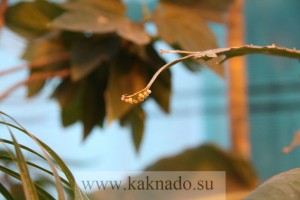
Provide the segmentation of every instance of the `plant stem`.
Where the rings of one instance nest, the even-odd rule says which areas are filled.
[[[219,63],[222,63],[231,58],[251,54],[262,54],[279,56],[297,59],[300,60],[300,51],[295,49],[291,49],[277,46],[273,44],[269,46],[262,46],[246,45],[228,48],[221,48],[213,49],[202,51],[184,51],[172,50],[168,51],[162,50],[161,52],[165,54],[169,53],[173,53],[188,54],[181,58],[172,61],[161,67],[153,76],[145,88],[133,94],[129,95],[123,95],[121,99],[123,100],[129,97],[133,97],[137,95],[141,92],[146,91],[150,88],[160,73],[181,61],[192,58],[197,60],[201,60],[207,61],[217,57],[223,57],[223,60]]]

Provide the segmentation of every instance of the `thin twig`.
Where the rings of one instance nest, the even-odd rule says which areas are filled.
[[[31,75],[29,78],[18,82],[13,85],[5,90],[0,96],[0,101],[7,97],[9,95],[18,88],[26,84],[35,82],[40,81],[46,80],[53,77],[65,78],[69,76],[70,76],[70,71],[69,69],[65,69],[60,71],[45,73],[39,73]]]
[[[172,66],[180,62],[189,58],[194,57],[194,56],[195,55],[191,54],[178,59],[172,61],[166,64],[159,69],[153,76],[150,81],[145,88],[135,93],[130,95],[125,95],[127,94],[122,95],[121,100],[129,103],[133,103],[135,104],[137,103],[145,100],[151,92],[150,88],[160,73]]]
[[[170,50],[166,51],[161,49],[161,53],[165,54],[168,53],[175,53],[188,54],[183,57],[170,62],[161,67],[153,76],[145,88],[133,94],[129,95],[126,94],[122,95],[121,100],[130,103],[137,103],[145,100],[151,92],[150,88],[160,73],[177,63],[190,58],[194,58],[194,59],[207,61],[217,57],[224,57],[224,59],[220,62],[224,62],[229,59],[234,57],[241,56],[249,54],[262,54],[279,56],[291,58],[300,60],[300,51],[295,49],[291,49],[277,46],[273,44],[269,46],[261,46],[247,45],[229,48],[222,48],[214,49],[203,51],[190,51]]]
[[[10,74],[27,68],[32,69],[42,68],[51,64],[54,64],[60,62],[66,61],[70,59],[70,53],[68,52],[61,52],[63,53],[49,55],[43,56],[36,59],[29,63],[27,63],[6,69],[0,71],[0,76],[2,76]]]

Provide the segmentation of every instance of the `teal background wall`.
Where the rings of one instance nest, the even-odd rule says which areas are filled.
[[[249,96],[250,119],[252,150],[252,159],[260,177],[264,179],[277,173],[300,166],[300,152],[298,148],[288,155],[281,155],[282,148],[289,145],[296,131],[300,129],[300,66],[298,61],[284,58],[277,58],[269,56],[248,56],[248,62]],[[274,44],[282,46],[300,48],[300,0],[288,0],[284,1],[280,0],[250,0],[246,2],[247,43],[261,45],[269,45]]]

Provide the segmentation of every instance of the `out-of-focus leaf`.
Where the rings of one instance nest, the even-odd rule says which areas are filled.
[[[186,1],[178,0],[161,0],[162,2],[166,2],[174,4],[181,7],[185,7],[192,11],[193,12],[198,12],[199,15],[206,19],[213,21],[220,22],[224,22],[225,20],[224,15],[229,8],[230,4],[235,0],[184,0]],[[184,15],[181,16],[184,17]]]
[[[180,45],[183,49],[192,51],[193,50],[197,51],[215,48],[217,47],[216,39],[204,20],[197,12],[193,12],[187,8],[181,7],[168,3],[161,3],[154,13],[153,19],[158,29],[159,35],[167,42],[171,44],[176,44]]]
[[[3,198],[4,196],[6,200],[14,200],[14,199],[11,195],[10,193],[2,183],[0,183],[0,194],[2,194]]]
[[[161,81],[157,80],[152,86],[152,91],[151,95],[163,110],[164,111],[168,113],[170,112],[170,103],[171,91],[171,87],[169,86],[164,85]],[[169,72],[165,72],[163,73],[167,73]]]
[[[84,139],[90,133],[95,125],[102,126],[105,116],[105,112],[104,91],[106,87],[107,73],[105,69],[107,66],[103,65],[103,69],[98,70],[83,81],[77,82],[73,82],[69,79],[64,80],[56,89],[52,96],[52,97],[57,99],[59,101],[62,111],[62,121],[64,126],[68,126],[78,121],[82,122],[84,130]]]
[[[30,148],[26,146],[20,144],[20,148],[32,153],[33,154],[43,159],[44,160],[45,160],[44,156],[43,156],[37,152]],[[12,145],[15,144],[11,141],[4,139],[0,138],[0,142],[2,142],[6,144]],[[9,156],[9,154],[5,151],[0,151],[0,154],[4,156]]]
[[[52,19],[60,15],[64,11],[55,4],[47,1],[39,0],[41,1],[25,2],[20,2],[12,6],[9,6],[6,12],[5,21],[6,25],[14,31],[27,38],[30,39],[43,34],[50,30],[48,26]]]
[[[0,171],[1,171],[7,175],[8,175],[17,179],[21,181],[21,177],[20,174],[12,170],[7,168],[0,165]],[[42,197],[42,199],[53,200],[54,200],[56,199],[52,197],[49,193],[39,186],[35,184],[36,188],[38,192],[39,197]]]
[[[14,144],[14,149],[15,147],[17,165],[20,172],[20,176],[22,183],[22,184],[26,199],[38,200],[38,196],[36,188],[33,181],[32,180],[28,170],[24,156],[21,150],[20,146],[12,132],[10,132],[11,137]]]
[[[69,79],[65,79],[59,84],[55,90],[52,95],[52,98],[56,98],[58,101],[61,107],[63,107],[68,104],[69,104],[77,93],[80,87],[80,83],[74,83]]]
[[[54,38],[46,38],[44,39],[40,39],[30,42],[26,47],[22,56],[22,58],[27,60],[28,61],[34,61],[38,59],[47,55],[59,54],[67,51],[61,40]]]
[[[53,173],[50,171],[40,166],[28,161],[25,161],[26,165],[33,167],[42,171],[48,174],[53,176]],[[0,155],[0,159],[2,160],[6,160],[11,162],[15,162],[16,160],[16,158],[15,157],[5,156]],[[70,185],[64,178],[60,177],[60,179],[66,186],[70,187]],[[36,180],[33,181],[36,183]]]
[[[32,97],[36,95],[44,88],[46,81],[38,81],[31,83],[29,83],[25,84],[27,85],[27,97]],[[31,73],[32,75],[32,72]]]
[[[119,99],[125,93],[132,93],[141,90],[146,84],[146,78],[141,66],[136,63],[134,59],[129,56],[124,56],[124,60],[119,59],[120,63],[117,65],[113,64],[110,68],[108,85],[105,94],[106,111],[108,124],[112,122],[112,121],[121,117],[134,106],[131,104],[126,104]]]
[[[85,90],[83,94],[81,106],[82,110],[82,119],[84,130],[84,138],[86,138],[92,130],[93,129],[95,125],[102,125],[105,117],[105,111],[104,92],[104,88],[100,84],[95,81],[86,85]]]
[[[96,0],[78,0],[76,1],[68,2],[60,5],[65,9],[71,10],[75,10],[79,8],[79,6],[81,6],[85,4],[91,7],[96,7],[107,13],[112,13],[117,16],[124,16],[125,12],[125,7],[121,0],[100,1]]]
[[[88,199],[84,193],[81,190],[77,184],[74,177],[69,169],[60,157],[47,145],[30,133],[18,123],[18,122],[8,115],[0,111],[0,113],[4,116],[9,118],[14,124],[5,122],[0,120],[0,124],[3,124],[10,127],[18,130],[27,135],[39,145],[42,149],[44,153],[45,157],[50,156],[52,157],[54,162],[58,165],[61,171],[65,176],[70,184],[71,187],[75,194],[75,199],[81,200],[84,199]],[[17,173],[11,170],[0,165],[0,170],[9,175],[20,180],[20,175]],[[37,185],[36,186],[36,187],[38,191],[41,195],[45,196],[45,199],[55,199],[51,197],[47,192]],[[47,160],[50,166],[50,162],[47,157]]]
[[[101,11],[96,8],[86,4],[87,3],[72,2],[70,3],[75,4],[72,6],[73,10],[70,10],[66,12],[59,17],[53,20],[51,25],[52,27],[70,31],[81,32],[85,33],[86,32],[102,34],[113,32],[115,30],[115,26],[114,17],[116,16],[111,16],[105,13],[101,13]],[[74,9],[75,5],[78,5],[76,9]]]
[[[85,77],[92,72],[104,62],[110,59],[119,51],[120,45],[120,39],[112,36],[108,37],[102,36],[104,37],[99,38],[79,39],[75,40],[72,45],[71,64],[71,76],[74,81],[78,81]]]
[[[85,33],[89,32],[90,33],[103,34],[116,32],[120,36],[128,40],[140,45],[146,44],[150,42],[150,39],[147,33],[139,26],[128,20],[125,15],[124,10],[124,5],[119,1],[103,1],[87,0],[89,1],[84,1],[68,2],[64,7],[69,10],[54,20],[52,23],[52,27],[72,31]]]
[[[238,155],[231,153],[226,152],[214,145],[210,144],[205,144],[192,148],[188,149],[174,156],[163,158],[151,165],[146,168],[145,171],[226,171],[226,191],[239,188],[242,189],[250,189],[256,186],[257,182],[257,177],[253,168],[250,162],[246,161]]]
[[[66,58],[66,50],[61,41],[54,39],[41,39],[32,42],[28,45],[23,54],[22,58],[29,61],[29,66],[34,65],[32,70],[30,68],[30,75],[37,73],[51,70],[61,68],[59,67],[64,67],[68,66],[68,61]],[[31,97],[39,93],[43,88],[46,82],[42,80],[41,81],[37,81],[27,84],[27,97]]]
[[[150,38],[141,25],[136,24],[128,20],[124,19],[118,25],[117,30],[117,34],[123,38],[127,40],[131,41],[139,45],[144,45],[149,43],[150,42]]]
[[[10,190],[12,194],[14,199],[16,200],[17,199],[26,199],[26,197],[25,197],[23,189],[21,184],[15,184],[11,185],[11,186]],[[39,198],[43,197],[39,195]]]
[[[142,142],[143,136],[144,131],[145,121],[146,116],[144,111],[140,105],[136,106],[135,106],[124,118],[121,123],[123,124],[121,125],[129,125],[131,126],[131,130],[132,138],[136,151],[138,152],[140,148]]]
[[[178,45],[183,49],[189,51],[198,51],[216,48],[217,44],[216,40],[212,32],[209,28],[204,18],[199,15],[199,11],[180,6],[162,2],[159,6],[154,12],[153,19],[158,29],[159,35],[167,42],[172,45]],[[219,75],[224,76],[224,70],[221,66],[216,66],[215,61],[210,63],[206,63],[209,67]]]
[[[66,85],[62,86],[61,85],[61,89],[60,94],[62,94],[61,99],[62,102],[68,102],[62,106],[61,107],[61,117],[63,126],[68,126],[76,122],[81,119],[81,111],[79,108],[81,107],[82,97],[84,90],[83,86],[79,85],[77,88],[77,89],[69,84],[67,83]],[[69,92],[71,93],[62,93],[62,89],[63,90],[66,92],[71,86],[72,88],[74,90]],[[68,95],[69,99],[64,99],[64,94],[67,95]]]
[[[193,72],[198,72],[196,71],[202,70],[200,69],[204,66],[201,63],[194,60],[188,59],[189,60],[185,60],[181,62],[186,66],[186,68]],[[172,45],[172,48],[175,49],[180,49],[181,47],[177,45]]]
[[[268,200],[281,199],[296,200],[300,199],[300,168],[296,168],[276,175],[267,180],[262,184],[246,197],[245,196],[244,200],[262,200],[260,199]]]

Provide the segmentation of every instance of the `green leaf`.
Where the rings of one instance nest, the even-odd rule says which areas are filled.
[[[99,34],[116,33],[125,39],[133,42],[140,45],[146,44],[150,42],[150,38],[143,28],[132,22],[127,19],[125,15],[125,9],[123,4],[119,1],[101,1],[90,0],[86,1],[78,1],[70,2],[64,5],[64,7],[69,10],[59,17],[52,21],[52,27],[64,30],[86,33],[87,32]]]
[[[121,121],[122,125],[130,125],[131,129],[131,133],[133,142],[136,150],[138,152],[140,148],[142,142],[143,136],[144,131],[145,121],[146,116],[144,111],[140,105],[136,105]]]
[[[83,96],[81,107],[82,111],[82,121],[84,128],[84,138],[86,138],[92,130],[93,129],[95,125],[102,125],[105,117],[105,112],[104,91],[105,87],[100,87],[103,86],[95,81],[87,83]]]
[[[34,38],[38,36],[46,33],[49,29],[49,22],[54,18],[60,15],[64,11],[59,7],[53,3],[46,1],[38,0],[40,1],[26,2],[20,2],[12,6],[9,6],[6,12],[5,21],[6,25],[14,31],[27,38],[30,39]]]
[[[54,162],[58,165],[60,169],[64,174],[69,182],[71,186],[73,191],[75,192],[75,199],[77,200],[88,199],[86,196],[80,189],[76,182],[74,177],[69,169],[60,157],[47,145],[30,133],[18,123],[18,122],[8,115],[0,111],[0,112],[3,116],[7,117],[15,123],[16,125],[2,121],[0,121],[0,124],[3,124],[15,129],[16,129],[27,135],[33,140],[41,147],[43,148],[43,152],[45,151],[53,158]],[[0,166],[0,170],[7,170],[12,173],[9,174],[15,177],[18,178],[18,174],[17,174],[12,171]],[[38,190],[43,192],[45,190],[43,190],[37,186]],[[45,198],[48,199],[53,199],[50,195],[51,198]],[[49,164],[51,164],[48,159],[47,159]]]
[[[76,81],[80,80],[85,77],[92,72],[98,67],[101,67],[101,64],[111,59],[118,51],[120,47],[120,42],[119,38],[112,36],[106,36],[98,38],[80,39],[75,40],[72,45],[71,52],[71,74],[72,80]]]
[[[30,148],[26,146],[20,144],[20,148],[25,150],[43,159],[44,160],[45,160],[44,156],[43,156],[37,152]],[[4,139],[0,138],[0,142],[2,142],[6,144],[14,145],[15,144],[11,141]]]
[[[82,99],[83,89],[81,89],[79,88],[75,95],[74,96],[74,97],[69,103],[62,107],[61,115],[63,126],[68,126],[76,122],[81,119],[81,111],[77,108],[80,108]]]
[[[17,165],[20,172],[20,176],[22,183],[22,184],[26,199],[38,200],[38,196],[35,185],[30,176],[26,163],[25,159],[21,151],[20,147],[11,131],[10,133],[11,137],[14,144],[15,152],[16,150],[16,155]]]
[[[68,104],[74,99],[77,94],[81,84],[72,82],[70,79],[65,79],[58,85],[51,96],[51,98],[56,98],[62,108]]]
[[[24,161],[26,162],[26,165],[33,167],[42,171],[48,174],[53,176],[53,173],[50,171],[40,166],[28,161]],[[16,161],[17,159],[14,157],[12,157],[0,155],[0,160]],[[60,177],[61,181],[67,186],[70,187],[70,185],[64,178]]]
[[[82,82],[78,82],[74,83],[69,79],[65,79],[59,84],[55,90],[52,95],[52,98],[54,98],[58,101],[61,108],[61,120],[64,127],[68,126],[76,122],[81,119],[81,110],[80,110],[82,99],[83,92],[84,90]]]
[[[8,175],[15,178],[16,179],[20,180],[21,182],[21,175],[18,173],[12,170],[0,165],[0,171],[1,171],[7,175]],[[35,186],[39,194],[39,196],[45,198],[43,199],[51,200],[55,200],[55,198],[42,188],[39,186],[35,184]]]
[[[296,200],[300,199],[300,168],[296,168],[276,175],[267,180],[251,193],[246,197],[243,199],[248,200],[258,200],[265,199],[263,200],[283,199]]]
[[[0,184],[0,193],[1,193],[3,197],[5,197],[6,200],[14,200],[14,199],[11,195],[10,193],[1,182]]]
[[[109,79],[107,88],[105,92],[105,97],[107,120],[110,124],[112,121],[121,117],[131,109],[134,105],[125,103],[120,100],[121,96],[126,93],[131,93],[142,89],[146,84],[146,79],[145,74],[142,68],[138,63],[138,58],[132,58],[124,54],[123,60],[118,58],[119,63],[114,63],[110,68]]]
[[[204,18],[200,16],[198,10],[192,10],[178,5],[174,5],[170,3],[160,3],[159,7],[155,10],[153,18],[154,22],[157,26],[160,37],[168,43],[172,45],[176,45],[181,47],[182,49],[190,51],[198,51],[216,48],[217,44],[216,38],[214,37],[213,33],[208,26]],[[224,76],[224,69],[221,67],[216,65],[215,62],[206,63],[213,71],[222,76]]]

